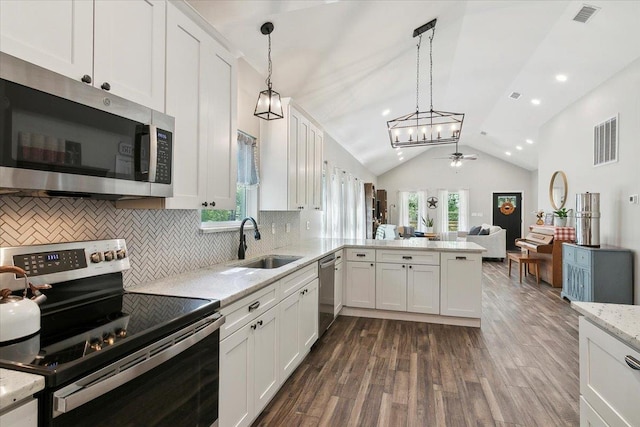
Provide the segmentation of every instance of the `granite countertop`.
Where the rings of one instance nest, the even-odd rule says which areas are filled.
[[[0,368],[0,411],[44,389],[45,383],[44,377],[37,375]]]
[[[634,305],[581,302],[572,302],[571,306],[577,311],[630,346],[640,351],[640,306]]]
[[[250,259],[243,261],[237,260],[200,269],[147,283],[136,285],[127,289],[132,292],[214,299],[219,299],[222,308],[274,282],[300,268],[317,261],[324,256],[342,248],[403,249],[416,249],[430,251],[451,251],[477,253],[485,251],[483,247],[471,242],[441,241],[432,241],[422,238],[399,240],[322,239],[303,240],[296,244],[272,250],[269,254],[302,256],[302,258],[279,268],[271,269],[249,269],[238,265]]]

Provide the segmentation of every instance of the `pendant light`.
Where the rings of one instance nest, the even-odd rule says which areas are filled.
[[[397,118],[387,122],[390,141],[393,148],[407,147],[430,146],[457,143],[459,139],[464,119],[464,113],[456,113],[433,110],[433,71],[432,44],[435,33],[437,18],[413,30],[413,37],[419,37],[417,47],[416,111],[412,113]],[[432,33],[429,38],[430,48],[430,111],[419,111],[419,65],[422,34],[432,29]]]
[[[272,72],[271,49],[271,39],[270,35],[274,29],[274,25],[270,22],[266,22],[260,27],[261,33],[268,36],[268,76],[266,80],[267,85],[267,89],[259,93],[259,95],[254,113],[254,115],[265,120],[273,120],[283,118],[283,112],[280,94],[272,89],[271,76]]]

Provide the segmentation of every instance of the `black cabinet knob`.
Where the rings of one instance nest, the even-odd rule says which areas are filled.
[[[106,91],[109,91],[111,87],[109,83],[108,82],[104,82],[101,86],[102,89]]]
[[[203,202],[202,205],[202,206],[207,207],[209,204],[207,202]]]
[[[92,77],[86,74],[81,78],[81,81],[87,84],[90,84],[92,81]]]
[[[210,204],[211,207],[215,207],[216,204],[215,201],[212,201]]]

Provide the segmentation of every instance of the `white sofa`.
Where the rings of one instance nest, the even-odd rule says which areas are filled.
[[[503,261],[506,256],[506,230],[501,228],[487,235],[466,235],[466,241],[475,243],[487,249],[482,255],[483,258],[498,258]]]

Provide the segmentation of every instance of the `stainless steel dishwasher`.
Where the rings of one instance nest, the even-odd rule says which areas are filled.
[[[336,260],[333,253],[319,260],[319,307],[318,311],[319,315],[318,337],[321,337],[334,320],[334,303],[335,299],[334,276],[335,273],[334,268]]]

